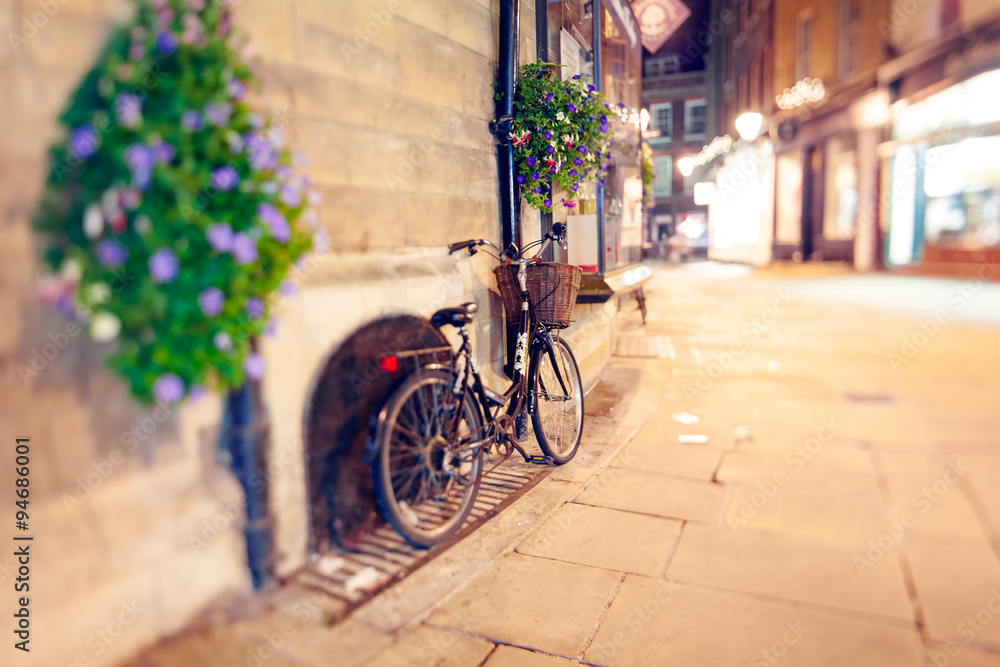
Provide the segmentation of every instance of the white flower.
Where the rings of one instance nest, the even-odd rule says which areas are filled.
[[[225,352],[232,350],[232,344],[231,337],[225,332],[219,331],[213,338],[213,343],[216,349]]]
[[[75,259],[65,259],[61,265],[60,274],[67,282],[73,283],[77,283],[82,275],[82,268],[80,262]]]
[[[83,230],[86,237],[90,239],[97,239],[101,234],[104,227],[104,220],[100,205],[93,203],[86,208],[83,219]]]
[[[139,215],[135,220],[134,225],[133,225],[136,232],[143,234],[147,232],[151,229],[151,222],[150,218],[146,215]]]
[[[556,115],[558,121],[564,121],[566,117],[563,111],[558,111]]]
[[[87,299],[89,303],[96,304],[100,304],[104,303],[110,299],[111,292],[109,286],[104,283],[94,283],[87,288]]]
[[[95,315],[91,321],[90,326],[91,337],[98,342],[109,342],[116,339],[121,329],[121,321],[114,315],[107,312],[100,312]]]

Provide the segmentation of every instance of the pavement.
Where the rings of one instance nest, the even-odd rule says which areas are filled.
[[[645,328],[629,306],[621,312],[618,351],[601,380],[623,396],[615,406],[594,399],[587,414],[604,427],[587,430],[581,452],[476,532],[330,627],[331,601],[309,590],[290,587],[203,618],[199,627],[141,654],[130,665],[177,665],[547,667],[574,664],[622,666],[701,665],[999,666],[1000,647],[1000,323],[991,304],[1000,303],[1000,283],[855,273],[837,267],[779,266],[764,271],[707,262],[676,267],[658,265],[647,288],[649,317]]]

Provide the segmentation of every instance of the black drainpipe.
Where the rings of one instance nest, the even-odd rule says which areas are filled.
[[[518,0],[501,0],[499,20],[499,39],[497,97],[495,108],[496,118],[491,124],[491,130],[498,139],[497,157],[498,163],[499,203],[502,247],[506,248],[511,242],[520,246],[520,232],[517,213],[518,193],[515,181],[513,147],[509,139],[514,110],[514,93],[517,71]]]
[[[246,539],[248,563],[254,588],[259,591],[274,580],[272,523],[268,511],[268,490],[267,453],[270,442],[270,423],[262,400],[260,382],[247,380],[241,387],[230,392],[227,398],[226,414],[223,433],[223,444],[230,456],[230,466],[244,490],[247,521],[244,531]],[[256,339],[251,344],[251,349],[257,351]]]
[[[501,247],[506,249],[512,242],[520,248],[521,240],[519,221],[519,193],[515,178],[515,169],[513,147],[509,139],[514,111],[514,94],[517,72],[517,48],[519,0],[501,0],[499,18],[498,63],[495,110],[496,117],[490,124],[490,130],[497,138],[498,183],[501,236]],[[511,328],[515,323],[507,322],[506,361],[504,369],[508,376],[512,376],[516,341]]]

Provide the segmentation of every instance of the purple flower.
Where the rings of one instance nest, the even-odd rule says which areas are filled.
[[[236,186],[240,180],[236,171],[230,166],[224,166],[216,169],[212,172],[210,180],[212,187],[221,192],[227,192]]]
[[[64,294],[58,298],[55,305],[57,310],[64,316],[69,317],[73,315],[75,308],[75,304],[72,296]]]
[[[550,101],[553,99],[554,95],[554,93],[549,92],[545,97],[545,101]]]
[[[93,126],[89,124],[84,124],[73,131],[69,140],[69,153],[76,158],[85,160],[96,153],[99,143],[99,135]]]
[[[539,188],[536,188],[532,191],[536,194],[541,194],[542,192],[542,188],[538,187]]]
[[[160,32],[156,39],[156,49],[164,56],[169,56],[177,50],[178,44],[177,37],[172,33],[168,31]]]
[[[530,167],[534,167],[537,161],[535,157],[533,156],[528,156],[526,160],[526,164]]]
[[[545,139],[547,140],[551,140],[553,136],[552,132],[548,131],[547,130],[544,134]]]
[[[577,166],[581,166],[585,163],[584,162],[581,158],[577,158],[572,162]]]
[[[147,145],[140,143],[133,143],[125,151],[123,157],[125,162],[131,173],[133,186],[139,190],[144,191],[149,187],[150,183],[151,171],[155,162],[155,157],[153,152]]]
[[[242,81],[235,77],[230,79],[227,85],[227,89],[231,97],[238,100],[244,96],[246,92],[246,87]]]
[[[581,78],[582,75],[578,74],[572,77],[573,80],[577,80]]]
[[[161,284],[168,283],[174,280],[179,273],[179,262],[175,254],[170,248],[165,247],[156,251],[148,260],[148,267],[152,278],[155,283]]]
[[[562,203],[565,208],[571,208],[575,207],[575,202],[563,199],[561,203]]]
[[[255,262],[257,258],[257,252],[256,241],[249,236],[243,233],[237,233],[232,239],[230,252],[237,264],[244,265]]]
[[[577,108],[572,104],[568,104],[567,106],[567,110],[572,113],[573,113],[577,112]]]
[[[172,373],[163,373],[155,381],[152,388],[153,395],[159,401],[167,403],[174,403],[178,401],[183,397],[185,388],[182,380],[176,375]]]
[[[525,183],[526,179],[524,175],[520,174],[518,174],[516,178],[517,182],[521,184]]]
[[[550,154],[554,154],[556,151],[554,147],[550,145],[551,146],[547,146],[546,151]]]
[[[263,375],[265,367],[264,359],[258,353],[249,353],[243,361],[243,369],[250,380],[259,380]]]
[[[594,85],[590,84],[589,83],[587,87],[589,92],[593,92],[596,91],[596,87]]]
[[[231,102],[224,102],[219,104],[212,103],[206,104],[204,113],[209,123],[215,126],[220,126],[224,125],[228,122],[233,109]]]
[[[257,216],[262,219],[274,239],[283,243],[288,241],[290,237],[290,227],[288,222],[282,213],[270,203],[259,203],[257,209]]]
[[[558,171],[558,167],[554,165],[550,168],[550,174],[556,174]]]
[[[106,239],[98,244],[96,251],[96,256],[99,263],[106,268],[114,268],[122,266],[128,258],[128,249],[116,240],[112,239]]]
[[[128,58],[133,61],[139,60],[146,55],[146,46],[141,43],[134,43],[130,45],[128,52]]]
[[[621,102],[617,104],[618,108],[623,109],[625,108],[625,105]]]
[[[300,205],[302,197],[301,188],[296,184],[287,184],[282,187],[279,193],[279,198],[281,202],[290,208],[295,208]]]
[[[271,317],[268,322],[265,329],[265,333],[270,336],[275,336],[277,333],[278,323],[278,319],[274,317]]]
[[[275,152],[270,142],[265,138],[255,133],[246,135],[246,148],[249,154],[251,166],[255,169],[260,170],[272,169],[276,165],[277,157]]]
[[[549,208],[552,204],[551,199],[545,199],[544,202],[545,207]]]
[[[538,180],[539,176],[539,173],[537,172],[532,172],[530,175],[531,180]]]
[[[169,144],[163,141],[152,148],[152,151],[155,162],[161,164],[166,164],[172,161],[175,154],[174,148]]]
[[[223,223],[213,223],[207,228],[205,233],[208,244],[217,252],[225,252],[231,249],[233,242],[233,231],[230,225]]]
[[[572,185],[571,189],[575,192],[579,190],[579,185],[580,184],[576,183]]]
[[[578,175],[578,171],[576,169],[572,169],[567,172],[571,175],[576,176]]]
[[[191,387],[188,393],[188,397],[190,401],[195,402],[199,402],[206,395],[207,391],[204,387],[196,385]]]
[[[186,0],[188,6],[191,10],[196,12],[200,11],[204,8],[206,4],[206,0]]]
[[[199,112],[192,110],[187,110],[182,115],[181,123],[183,128],[192,131],[201,130],[204,126],[204,119]]]
[[[201,292],[197,299],[199,306],[206,317],[212,317],[219,314],[222,310],[225,298],[223,293],[218,287],[208,287]]]
[[[116,111],[116,116],[119,124],[126,127],[131,127],[138,123],[141,119],[141,99],[136,95],[129,92],[122,92],[117,95],[114,104]]]
[[[294,281],[287,279],[280,284],[279,291],[282,296],[289,297],[294,296],[299,290],[298,286]]]
[[[601,179],[598,184],[600,185],[598,186],[604,187],[605,183],[604,179]]]
[[[263,317],[265,310],[265,305],[261,299],[254,297],[250,297],[247,301],[245,307],[246,311],[252,319],[259,319]]]
[[[588,151],[586,147],[581,145],[577,147],[578,151],[584,154],[586,154]]]
[[[218,351],[227,352],[232,349],[232,341],[230,336],[228,333],[220,331],[213,336],[213,345]]]

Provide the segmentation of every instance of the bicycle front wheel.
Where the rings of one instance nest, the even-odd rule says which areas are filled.
[[[443,542],[461,527],[472,508],[479,487],[483,463],[482,448],[470,445],[484,437],[480,412],[467,392],[457,396],[453,390],[457,378],[452,371],[419,369],[405,378],[389,398],[384,409],[386,416],[376,435],[379,452],[374,471],[374,484],[378,505],[389,524],[413,546],[424,548]]]
[[[531,389],[531,413],[533,428],[541,450],[558,464],[563,464],[571,460],[577,451],[582,437],[584,411],[584,399],[581,378],[576,361],[567,343],[561,339],[553,340],[551,348],[542,348],[537,352],[532,372]]]

